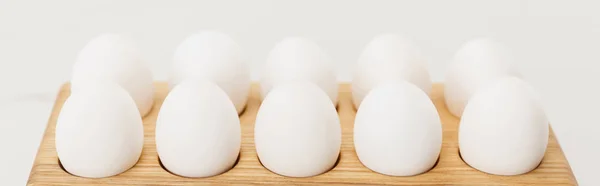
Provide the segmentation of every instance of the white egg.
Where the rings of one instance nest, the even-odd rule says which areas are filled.
[[[232,168],[238,158],[241,142],[241,134],[240,121],[236,110],[226,93],[216,85],[208,81],[194,80],[185,80],[172,89],[166,98],[159,112],[156,124],[156,144],[157,152],[164,167],[172,173],[186,177],[207,177],[220,174]]]
[[[309,81],[320,87],[328,96],[334,104],[337,104],[338,86],[334,67],[329,56],[317,44],[310,40],[304,38],[294,37],[290,37],[283,40],[274,47],[269,54],[265,66],[260,82],[261,88],[262,98],[265,98],[266,96],[273,87],[295,81]]]
[[[239,45],[231,38],[225,34],[213,31],[204,31],[192,35],[187,38],[176,48],[172,72],[169,84],[171,89],[184,80],[188,78],[195,79],[206,79],[218,85],[228,96],[235,106],[238,113],[240,113],[244,110],[249,94],[251,84],[250,79],[250,73]]]
[[[308,82],[297,82],[274,87],[264,100],[257,114],[255,126],[255,143],[258,156],[264,167],[278,174],[293,177],[306,177],[318,175],[332,169],[339,155],[341,143],[341,125],[335,107],[327,95],[317,86]]]
[[[538,97],[530,86],[518,78],[512,77],[505,77],[481,89],[474,94],[465,109],[459,125],[459,142],[460,154],[465,162],[478,170],[492,174],[503,175],[514,175],[526,173],[536,168],[542,160],[548,143],[549,131],[549,124]]]
[[[142,60],[142,58],[133,41],[125,36],[116,34],[103,34],[91,40],[80,52],[74,65],[72,73],[71,84],[72,92],[77,92],[80,87],[90,85],[88,84],[99,82],[111,82],[116,83],[126,90],[134,100],[141,116],[145,116],[151,109],[154,101],[154,92],[153,81],[151,72]]]
[[[394,176],[410,176],[423,173],[431,169],[435,164],[440,154],[442,143],[442,126],[435,106],[426,94],[416,86],[407,82],[401,81],[395,83],[389,83],[378,86],[370,91],[364,99],[356,114],[354,128],[354,141],[356,152],[360,161],[368,168],[379,173]]]
[[[352,82],[353,103],[357,109],[365,95],[373,88],[381,84],[389,82],[396,82],[399,80],[404,80],[416,85],[428,95],[431,90],[431,82],[425,60],[416,48],[412,45],[410,41],[397,35],[391,34],[385,34],[376,37],[369,42],[361,54],[354,70],[354,74]]]
[[[65,102],[58,117],[55,132],[55,139],[56,149],[60,162],[66,171],[74,175],[93,178],[108,177],[124,172],[136,164],[141,154],[144,141],[144,134],[142,120],[134,101],[125,90],[115,84],[100,82],[80,87],[79,92],[73,92]]]
[[[456,54],[453,61],[449,66],[445,80],[445,87],[444,91],[446,104],[450,112],[459,118],[462,114],[465,106],[474,92],[483,86],[488,84],[504,76],[512,76],[521,77],[513,64],[512,56],[507,49],[496,41],[488,38],[479,38],[467,42]]]

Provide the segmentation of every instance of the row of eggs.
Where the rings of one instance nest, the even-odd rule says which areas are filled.
[[[248,98],[250,78],[239,47],[229,36],[216,32],[202,32],[188,38],[176,49],[172,77],[169,83],[171,90],[160,109],[156,123],[156,144],[158,154],[165,168],[178,175],[189,177],[205,177],[219,174],[231,168],[238,156],[241,142],[240,122],[237,114],[242,111]],[[87,177],[108,177],[124,172],[135,164],[140,156],[143,144],[143,127],[140,115],[148,114],[153,104],[153,89],[151,73],[144,65],[133,43],[122,35],[106,34],[94,39],[81,51],[73,70],[72,83],[72,94],[65,103],[58,118],[56,130],[56,148],[63,167],[72,174]],[[439,156],[442,140],[442,129],[438,114],[428,95],[431,90],[431,82],[425,62],[415,47],[408,40],[396,35],[389,34],[376,37],[368,44],[359,59],[352,84],[353,100],[357,110],[354,128],[354,141],[357,155],[365,166],[379,173],[397,176],[408,176],[423,173],[431,168]],[[501,46],[489,39],[477,39],[467,43],[457,54],[445,82],[445,99],[450,112],[461,118],[459,133],[459,146],[462,158],[472,167],[488,173],[504,175],[522,174],[535,168],[543,158],[548,138],[548,123],[537,97],[529,85],[521,80]],[[335,107],[337,100],[337,82],[329,57],[312,41],[302,38],[287,38],[276,45],[269,55],[261,81],[262,103],[255,121],[255,143],[258,156],[265,167],[284,176],[303,177],[318,175],[330,169],[338,158],[341,142],[341,127]]]

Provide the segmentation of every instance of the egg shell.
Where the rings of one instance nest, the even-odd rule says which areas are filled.
[[[142,120],[134,101],[125,90],[115,84],[107,83],[95,83],[92,85],[84,86],[77,92],[72,93],[63,106],[58,117],[55,132],[55,141],[56,149],[60,162],[66,171],[77,176],[93,178],[110,177],[124,172],[135,165],[141,155],[144,137]]]
[[[154,100],[154,92],[153,81],[151,72],[144,63],[140,53],[132,40],[124,35],[114,34],[103,34],[92,39],[80,52],[72,69],[71,86],[71,92],[77,92],[80,87],[93,83],[109,82],[117,84],[126,90],[135,102],[141,116],[146,115],[151,110]]]
[[[328,96],[333,103],[337,105],[338,87],[336,74],[331,59],[328,54],[324,51],[314,42],[308,39],[299,37],[290,37],[284,39],[275,46],[269,53],[260,81],[262,98],[264,99],[269,92],[273,87],[291,82],[302,81],[306,81],[311,82],[320,87]]]
[[[435,164],[439,156],[442,145],[442,126],[436,109],[429,97],[419,87],[404,81],[400,81],[396,83],[389,83],[378,86],[370,91],[361,103],[356,115],[354,127],[354,143],[357,155],[362,164],[374,171],[382,174],[394,176],[411,176],[423,173],[431,169]]]
[[[541,105],[538,97],[530,86],[520,79],[513,77],[505,77],[488,86],[483,88],[475,93],[465,108],[459,127],[459,145],[460,153],[464,161],[471,166],[483,172],[500,175],[516,175],[526,173],[536,168],[544,156],[549,136],[549,124]]]
[[[396,82],[400,80],[404,80],[416,85],[427,94],[430,93],[432,86],[425,60],[415,46],[407,39],[398,35],[392,34],[384,34],[376,37],[369,42],[361,54],[355,67],[352,83],[352,88],[353,102],[356,108],[358,108],[363,99],[371,89],[381,84],[392,82]]]
[[[232,168],[238,158],[241,142],[241,134],[240,121],[235,108],[225,92],[216,85],[208,81],[191,80],[185,80],[171,90],[165,99],[157,118],[156,127],[156,144],[157,152],[164,167],[172,173],[186,177],[206,177],[218,175]]]
[[[341,144],[341,125],[335,107],[327,95],[317,86],[308,82],[295,82],[273,88],[264,100],[257,114],[254,132],[256,149],[259,159],[264,167],[280,175],[292,177],[308,177],[324,173],[333,167],[339,155]]]
[[[224,33],[213,31],[202,31],[187,38],[176,48],[174,56],[173,67],[169,84],[171,89],[184,80],[189,78],[194,79],[206,79],[218,85],[229,97],[234,104],[238,113],[242,112],[246,105],[251,84],[250,77],[250,72],[248,68],[240,46],[234,40]]]
[[[512,54],[501,44],[490,38],[478,38],[468,42],[459,49],[455,56],[453,61],[449,65],[445,80],[445,87],[444,91],[446,104],[450,112],[457,117],[461,117],[465,106],[473,94],[481,87],[491,83],[500,78],[507,76],[521,77],[513,63]]]

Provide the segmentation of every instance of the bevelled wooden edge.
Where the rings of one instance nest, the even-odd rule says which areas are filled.
[[[242,129],[242,145],[238,163],[228,172],[210,178],[184,178],[169,173],[160,166],[156,152],[154,140],[154,129],[156,117],[163,100],[168,92],[167,84],[163,82],[156,82],[155,104],[152,111],[143,119],[145,132],[144,149],[139,161],[133,168],[119,175],[107,178],[93,179],[77,177],[66,172],[60,167],[54,144],[54,133],[57,117],[64,102],[70,94],[70,87],[68,83],[63,86],[58,95],[28,181],[28,185],[186,185],[291,185],[319,185],[323,184],[342,185],[494,185],[578,185],[571,169],[556,139],[554,132],[550,132],[548,147],[544,159],[537,169],[523,175],[511,176],[500,176],[483,173],[470,167],[462,161],[458,153],[457,132],[459,119],[453,116],[447,111],[444,101],[442,84],[434,84],[431,97],[438,110],[443,126],[443,141],[442,150],[437,165],[430,171],[419,175],[408,177],[395,177],[382,175],[369,170],[361,164],[356,155],[353,144],[352,135],[355,112],[352,104],[350,88],[348,84],[340,85],[338,112],[342,126],[342,144],[339,162],[331,171],[317,176],[305,178],[293,178],[281,176],[269,171],[259,163],[255,150],[253,137],[254,121],[260,102],[260,98],[258,85],[254,84],[251,91],[251,95],[245,111],[240,117]]]

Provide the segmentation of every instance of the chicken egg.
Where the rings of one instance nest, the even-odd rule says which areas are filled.
[[[428,95],[431,90],[431,82],[425,60],[417,49],[413,46],[409,40],[400,36],[392,34],[384,34],[376,37],[369,42],[361,54],[354,70],[354,74],[352,82],[352,87],[353,103],[357,109],[365,95],[373,88],[381,84],[400,80],[404,80],[416,85]]]
[[[268,56],[262,76],[260,80],[262,98],[264,99],[272,88],[279,85],[297,81],[309,81],[320,87],[328,96],[334,104],[337,104],[338,86],[333,64],[330,58],[317,44],[310,40],[298,37],[291,37],[284,39],[272,49]]]
[[[234,104],[238,113],[241,113],[245,107],[249,95],[250,85],[250,73],[241,49],[239,45],[234,40],[224,33],[213,31],[204,31],[192,35],[185,39],[175,50],[173,66],[169,86],[171,89],[184,80],[189,78],[194,79],[206,79],[218,85],[229,97]]]
[[[536,168],[540,163],[544,156],[549,136],[549,124],[538,97],[530,86],[520,79],[513,77],[504,77],[489,85],[482,88],[476,92],[466,106],[459,125],[458,138],[460,153],[464,161],[475,169],[492,174],[503,175],[516,175],[526,173]]]
[[[97,178],[113,176],[124,172],[135,165],[141,154],[144,141],[144,134],[142,120],[135,102],[124,89],[113,83],[98,82],[79,87],[78,92],[73,92],[65,102],[58,117],[55,132],[55,141],[56,149],[60,162],[66,171],[77,176],[93,178]]]
[[[156,144],[157,152],[164,167],[172,173],[186,177],[207,177],[220,174],[232,168],[238,158],[241,142],[241,134],[240,121],[235,107],[225,92],[216,85],[206,80],[187,79],[175,86],[166,97],[157,117],[156,126]]]
[[[462,114],[465,106],[473,94],[481,87],[492,82],[497,79],[506,76],[510,76],[521,77],[513,64],[513,60],[507,49],[499,43],[489,38],[479,38],[467,42],[456,54],[453,61],[449,66],[444,83],[445,87],[444,91],[446,104],[450,112],[459,118]]]
[[[341,125],[335,107],[326,93],[317,86],[309,82],[294,82],[274,87],[266,97],[262,103],[257,114],[254,132],[256,149],[260,162],[268,169],[278,174],[293,177],[308,177],[324,173],[333,167],[340,153],[341,141]]]
[[[105,82],[111,82],[116,83],[127,91],[135,102],[141,116],[145,116],[151,110],[154,100],[154,92],[153,81],[151,72],[144,63],[140,53],[132,40],[124,35],[114,34],[103,34],[92,39],[80,52],[73,67],[71,82],[71,88],[72,92],[77,92],[80,87],[86,86],[92,83]]]
[[[420,174],[429,170],[434,166],[439,156],[442,145],[442,125],[436,109],[429,97],[419,87],[404,81],[393,82],[380,85],[371,90],[364,99],[356,114],[354,128],[354,145],[359,159],[365,166],[374,171],[382,174],[394,176],[410,176]]]

